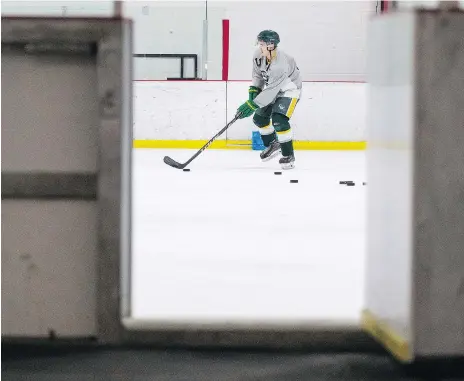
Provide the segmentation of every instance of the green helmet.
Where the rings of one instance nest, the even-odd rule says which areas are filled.
[[[265,42],[267,44],[273,44],[276,48],[279,42],[280,42],[280,38],[277,32],[270,30],[262,30],[258,35],[257,40]]]

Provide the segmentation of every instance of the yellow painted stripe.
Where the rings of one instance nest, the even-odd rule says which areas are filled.
[[[298,99],[296,98],[292,98],[291,103],[290,102],[289,108],[286,114],[286,115],[289,119],[292,115],[294,111]]]
[[[364,141],[346,142],[348,141],[337,141],[333,142],[327,141],[295,141],[294,139],[293,143],[294,149],[299,150],[366,150],[366,142]]]
[[[297,150],[364,150],[366,147],[366,142],[362,141],[358,142],[339,142],[317,141],[293,141],[294,149]],[[133,148],[146,148],[193,149],[200,149],[208,140],[133,140]],[[251,140],[215,140],[207,149],[251,149]]]
[[[410,346],[406,339],[397,334],[397,333],[386,324],[378,319],[368,310],[364,310],[362,313],[362,328],[375,339],[378,341],[400,361],[405,362],[410,362],[413,360],[413,356],[411,352]]]
[[[207,140],[133,140],[133,148],[165,148],[188,149],[199,149],[204,146],[207,142]],[[214,141],[207,149],[251,149],[251,141],[243,140],[225,140],[223,139]]]

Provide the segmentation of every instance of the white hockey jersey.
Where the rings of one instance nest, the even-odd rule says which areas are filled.
[[[266,58],[261,55],[261,52],[258,48],[253,57],[252,85],[263,90],[253,101],[260,107],[264,107],[274,102],[277,97],[299,98],[301,94],[302,84],[302,80],[300,72],[293,57],[290,56],[280,49],[276,49],[276,55],[269,64]]]

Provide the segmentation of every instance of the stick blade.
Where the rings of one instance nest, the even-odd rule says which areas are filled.
[[[168,156],[165,156],[163,160],[164,162],[165,163],[170,166],[175,168],[180,169],[184,168],[184,165],[174,160]]]

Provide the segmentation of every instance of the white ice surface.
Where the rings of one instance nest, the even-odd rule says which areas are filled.
[[[296,168],[278,176],[273,173],[280,170],[277,159],[261,164],[258,151],[232,150],[207,150],[190,165],[191,172],[187,172],[169,167],[161,161],[166,154],[179,161],[186,161],[196,150],[175,150],[135,149],[133,159],[133,200],[131,312],[134,319],[195,323],[263,323],[284,324],[320,322],[326,323],[358,322],[363,304],[365,241],[365,186],[364,151],[296,151]],[[339,185],[339,180],[352,180],[357,183],[354,187]],[[299,179],[299,184],[289,183],[290,179]]]

